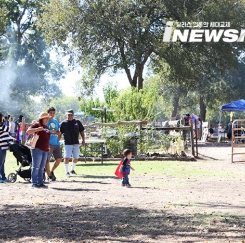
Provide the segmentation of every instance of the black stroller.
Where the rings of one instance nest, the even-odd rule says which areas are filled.
[[[18,170],[16,170],[16,173],[10,173],[8,176],[8,180],[13,183],[17,180],[17,175],[18,175],[26,181],[30,182],[31,180],[31,165],[32,159],[31,155],[30,150],[29,148],[21,144],[17,143],[13,143],[8,147],[10,147],[10,151],[14,153],[13,154],[17,160],[17,164],[18,166],[20,162],[20,166]],[[29,166],[29,168],[25,170],[22,170],[23,167],[26,167]],[[45,172],[44,170],[43,181],[45,181]]]

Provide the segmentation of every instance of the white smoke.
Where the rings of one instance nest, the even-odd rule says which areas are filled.
[[[16,74],[15,73],[11,67],[11,65],[8,65],[0,69],[0,78],[1,88],[0,95],[0,101],[5,101],[9,99],[10,99],[10,87],[12,83],[13,83],[16,78]]]

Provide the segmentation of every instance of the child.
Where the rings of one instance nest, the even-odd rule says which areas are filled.
[[[122,176],[123,174],[122,182],[122,186],[131,187],[130,183],[129,185],[129,180],[128,176],[130,173],[130,169],[134,170],[133,166],[132,168],[130,164],[130,159],[132,156],[132,151],[128,149],[125,149],[123,152],[124,157],[125,157],[122,164]]]

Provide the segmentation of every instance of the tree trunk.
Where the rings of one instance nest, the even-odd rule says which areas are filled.
[[[143,88],[143,83],[144,79],[143,79],[142,75],[138,77],[138,90],[144,89]]]
[[[179,101],[180,97],[179,95],[175,95],[173,101],[173,110],[171,116],[172,117],[176,117],[179,105]]]
[[[204,99],[201,95],[200,97],[200,118],[202,121],[203,123],[205,121],[206,115],[206,106],[204,102]]]
[[[143,80],[144,82],[143,75],[143,68],[141,64],[137,65],[136,65],[137,81],[137,83],[138,91],[142,89],[143,89]]]

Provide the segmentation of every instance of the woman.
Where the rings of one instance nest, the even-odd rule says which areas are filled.
[[[36,143],[35,149],[31,149],[32,163],[31,180],[32,178],[32,188],[47,188],[47,186],[43,184],[43,178],[44,170],[47,159],[49,149],[49,145],[50,133],[48,127],[45,125],[48,123],[49,115],[48,113],[44,112],[40,114],[38,118],[38,122],[34,123],[30,127],[27,131],[28,134],[32,134],[36,133],[40,136]]]
[[[3,116],[1,112],[0,114],[0,183],[8,182],[8,180],[5,175],[4,166],[6,156],[6,152],[9,147],[8,144],[9,140],[13,139],[13,138],[9,136],[9,134],[8,130],[9,130],[8,126],[4,125],[3,118]]]

